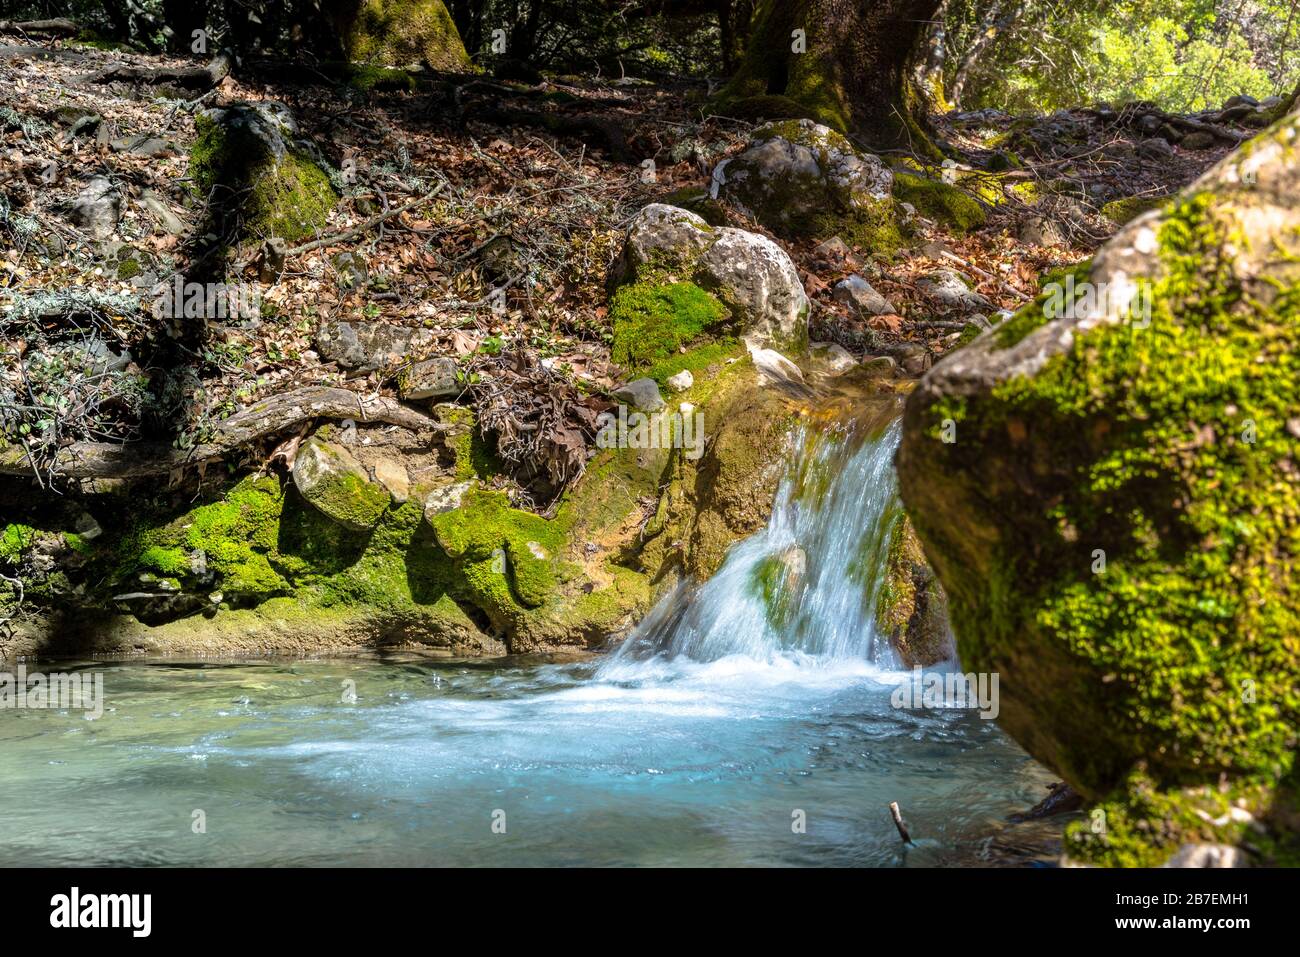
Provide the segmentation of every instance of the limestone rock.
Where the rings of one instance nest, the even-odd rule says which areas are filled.
[[[373,467],[373,473],[375,481],[384,487],[388,492],[393,501],[399,504],[407,501],[410,493],[410,478],[405,466],[393,459],[384,458],[377,461]]]
[[[427,495],[424,506],[424,519],[432,524],[433,518],[442,513],[458,508],[466,495],[474,486],[474,482],[466,481],[436,488]]]
[[[857,274],[853,274],[836,284],[832,294],[835,301],[848,304],[860,316],[870,316],[890,314],[897,311],[891,302],[872,287],[867,281]]]
[[[917,281],[917,288],[944,308],[968,312],[981,311],[988,312],[994,308],[992,303],[984,296],[970,289],[967,283],[960,274],[950,269],[938,269]]]
[[[809,303],[793,261],[776,243],[756,233],[727,227],[713,228],[693,212],[653,203],[639,212],[630,225],[626,242],[612,278],[616,285],[625,282],[663,283],[690,280],[713,294],[731,311],[739,333],[794,352],[806,346]]]
[[[88,232],[95,239],[105,239],[112,235],[121,216],[122,198],[119,192],[107,178],[98,176],[91,179],[72,202],[69,215],[71,221]]]
[[[344,368],[368,371],[385,367],[405,359],[412,353],[425,348],[435,339],[431,331],[423,329],[415,329],[376,322],[331,321],[322,324],[318,330],[315,341],[317,351],[323,360],[335,362]]]
[[[685,392],[694,386],[694,377],[690,370],[684,369],[679,372],[669,377],[666,381],[668,388],[675,392]]]
[[[454,396],[462,391],[462,385],[458,380],[458,369],[456,361],[448,357],[439,357],[414,363],[402,372],[398,378],[399,393],[403,399],[413,401],[432,398],[442,398]]]
[[[300,446],[295,457],[292,473],[295,486],[304,499],[329,518],[352,531],[368,531],[375,526],[389,505],[390,495],[386,489],[370,481],[367,472],[345,448],[313,437]]]
[[[869,209],[890,199],[893,176],[888,166],[877,156],[858,152],[842,135],[809,119],[783,121],[758,129],[743,153],[718,165],[713,176],[717,196],[782,235],[801,235],[808,231],[808,222],[829,210],[844,212]]]
[[[858,363],[851,353],[843,347],[835,343],[827,342],[810,342],[809,353],[814,371],[822,375],[835,376],[842,374],[856,367]]]

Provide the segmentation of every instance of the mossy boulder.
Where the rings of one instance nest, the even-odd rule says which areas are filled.
[[[304,499],[326,516],[349,530],[363,532],[374,528],[389,505],[391,495],[381,484],[371,481],[366,471],[344,447],[313,437],[301,445],[295,458],[292,474],[295,486]]]
[[[308,141],[299,139],[297,126],[291,114],[281,103],[240,103],[199,113],[195,119],[197,135],[190,152],[190,175],[196,189],[210,201],[216,228],[220,233],[239,238],[279,237],[294,243],[310,237],[323,226],[338,197],[328,175]]]
[[[1158,207],[1169,198],[1165,196],[1135,196],[1116,200],[1107,203],[1102,206],[1100,211],[1102,215],[1116,224],[1123,225],[1145,212]]]
[[[1168,858],[1184,839],[1216,834],[1233,843],[1245,833],[1238,816],[1215,821],[1171,811],[1206,792],[1249,794],[1253,809],[1283,800],[1278,784],[1293,774],[1300,719],[1300,589],[1290,571],[1300,560],[1300,422],[1294,398],[1300,363],[1300,262],[1293,253],[1300,217],[1300,167],[1293,149],[1300,127],[1294,115],[1221,162],[1171,202],[1128,223],[1081,271],[1067,302],[1058,286],[932,369],[909,398],[898,468],[904,500],[946,591],[963,666],[1001,675],[1001,723],[1019,742],[1091,800],[1110,822],[1127,821],[1123,838],[1072,831],[1069,853],[1105,863]],[[1273,835],[1294,848],[1295,830]]]
[[[727,227],[715,228],[690,211],[653,203],[640,211],[630,224],[624,247],[612,270],[609,284],[615,290],[611,304],[616,349],[643,365],[662,357],[664,345],[673,339],[683,346],[703,333],[749,337],[783,351],[798,352],[806,348],[809,302],[792,260],[776,243],[755,233]],[[653,339],[641,345],[631,341],[644,330],[653,330]],[[632,292],[618,289],[632,283]]]
[[[344,43],[344,52],[351,62],[375,66],[397,67],[426,64],[434,69],[449,72],[464,72],[470,69],[471,63],[452,18],[443,0],[344,0],[335,14]]]
[[[894,174],[878,156],[857,152],[842,134],[804,118],[775,123],[756,129],[743,153],[719,163],[712,174],[718,197],[782,236],[801,237],[842,232],[838,228],[825,232],[836,217],[858,217],[875,222],[892,216],[891,189]]]
[[[894,519],[889,541],[888,557],[877,599],[877,624],[905,668],[929,667],[951,659],[955,651],[948,620],[946,595],[926,557],[909,519],[901,512]]]

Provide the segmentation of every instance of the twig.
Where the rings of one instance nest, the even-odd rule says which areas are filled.
[[[915,846],[907,828],[902,818],[898,802],[890,802],[889,807],[893,821],[904,844],[908,845]]]

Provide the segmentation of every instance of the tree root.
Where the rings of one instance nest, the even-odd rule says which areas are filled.
[[[448,427],[421,412],[384,397],[366,397],[343,388],[309,387],[264,399],[218,424],[215,439],[190,450],[178,450],[161,443],[111,443],[77,442],[60,449],[49,471],[66,479],[126,479],[154,477],[226,457],[237,449],[319,418],[388,423],[418,432],[446,431]],[[0,474],[20,475],[36,471],[41,463],[33,462],[20,446],[0,447]]]
[[[171,84],[185,89],[202,90],[212,89],[231,72],[231,61],[229,56],[223,53],[215,57],[206,67],[167,67],[150,69],[119,63],[93,74],[78,78],[78,83],[96,83],[125,82],[153,85],[160,84]]]

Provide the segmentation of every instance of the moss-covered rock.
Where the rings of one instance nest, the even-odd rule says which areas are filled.
[[[893,520],[887,561],[877,600],[877,624],[906,668],[931,666],[953,658],[954,649],[947,616],[947,602],[941,585],[926,559],[922,547],[908,518],[900,512]]]
[[[616,291],[621,284],[634,284],[632,292],[615,291],[611,307],[616,323],[616,351],[644,363],[662,357],[662,347],[672,338],[685,345],[684,335],[697,328],[718,335],[746,336],[783,351],[798,352],[806,348],[809,301],[792,260],[777,244],[758,234],[734,228],[714,228],[693,213],[674,207],[652,204],[642,209],[631,222],[623,249],[610,274],[610,284]],[[625,329],[653,330],[654,340],[643,347],[618,331],[619,322]],[[730,317],[724,327],[721,306]]]
[[[1157,859],[1172,849],[1165,835],[1185,830],[1186,797],[1206,788],[1273,795],[1292,771],[1300,719],[1300,587],[1288,570],[1300,560],[1300,420],[1295,411],[1295,384],[1300,365],[1300,262],[1293,252],[1300,223],[1294,143],[1300,128],[1293,116],[1215,167],[1174,201],[1129,223],[1098,253],[1067,303],[1058,293],[1041,296],[1001,327],[935,366],[910,397],[898,467],[905,501],[947,592],[963,665],[1001,675],[1001,722],[1019,742],[1083,793],[1125,818],[1124,837],[1074,843],[1073,851],[1104,863]],[[1133,796],[1139,773],[1151,796]]]
[[[471,64],[453,20],[442,0],[344,0],[336,14],[348,59],[357,63],[393,67],[427,64],[434,69],[450,72],[465,72]]]
[[[1101,207],[1101,214],[1116,224],[1123,225],[1145,212],[1157,208],[1169,198],[1165,196],[1134,196],[1108,202]]]
[[[984,207],[970,195],[958,187],[939,181],[901,172],[894,175],[893,195],[898,201],[909,203],[923,216],[951,227],[960,232],[965,232],[983,225],[987,218]]]
[[[297,140],[297,128],[289,111],[277,103],[241,103],[202,112],[195,117],[197,135],[190,153],[190,176],[197,190],[211,203],[219,231],[238,237],[278,237],[294,242],[310,237],[324,225],[337,196],[326,171],[318,164],[305,144]]]
[[[390,494],[381,484],[371,481],[367,473],[345,448],[313,437],[301,445],[296,455],[292,472],[295,485],[302,497],[323,514],[351,531],[364,532],[375,526],[389,505]]]

